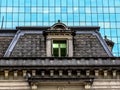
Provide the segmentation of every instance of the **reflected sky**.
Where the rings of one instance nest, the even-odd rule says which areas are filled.
[[[50,26],[54,24],[57,20],[61,20],[64,23],[69,26],[99,26],[101,27],[100,32],[104,38],[105,34],[107,37],[115,42],[115,46],[113,50],[114,55],[116,56],[120,56],[120,33],[119,28],[120,30],[120,0],[0,0],[0,26],[2,23],[2,18],[4,17],[3,29],[4,28],[14,28],[17,26]]]

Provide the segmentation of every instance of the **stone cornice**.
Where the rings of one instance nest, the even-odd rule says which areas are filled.
[[[68,57],[64,58],[59,58],[47,57],[49,58],[43,57],[38,58],[40,57],[36,58],[0,58],[0,67],[9,67],[7,66],[12,67],[85,67],[83,68],[90,67],[101,67],[102,69],[102,67],[106,68],[104,67],[108,68],[106,67],[112,68],[116,67],[119,68],[120,66],[120,57],[106,57],[108,58],[100,57],[94,57],[88,58],[80,57],[82,58],[78,57],[73,57],[69,58],[71,57],[66,58]]]

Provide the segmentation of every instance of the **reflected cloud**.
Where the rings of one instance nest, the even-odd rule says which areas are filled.
[[[55,8],[55,12],[58,13],[62,12],[61,11],[61,9],[62,8],[59,7]]]
[[[110,23],[109,22],[105,22],[104,25],[105,28],[110,28]]]
[[[31,10],[31,12],[35,12],[33,13],[37,12],[37,8],[36,7],[32,7]]]
[[[49,13],[49,12],[48,8],[43,8],[43,13]]]
[[[78,12],[78,8],[76,7],[73,8],[74,12]]]
[[[85,12],[87,13],[91,13],[91,9],[89,8],[85,8]]]

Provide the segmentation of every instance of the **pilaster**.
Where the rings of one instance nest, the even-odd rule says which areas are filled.
[[[27,73],[27,71],[25,70],[23,70],[23,77],[26,77]]]
[[[52,56],[51,51],[51,41],[52,43],[51,39],[47,39],[46,42],[46,49],[47,57],[51,57]]]
[[[36,76],[36,70],[32,70],[32,76]]]
[[[4,74],[5,79],[7,79],[9,75],[9,71],[7,69],[6,71],[5,69]]]
[[[14,71],[14,78],[17,78],[18,76],[18,71]]]
[[[68,55],[69,57],[73,57],[73,40],[71,39],[68,40],[68,46],[69,44],[68,49]]]

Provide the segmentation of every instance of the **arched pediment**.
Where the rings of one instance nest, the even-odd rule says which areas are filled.
[[[69,30],[67,26],[63,23],[59,22],[61,21],[59,19],[58,22],[51,26],[52,27],[48,30]]]

